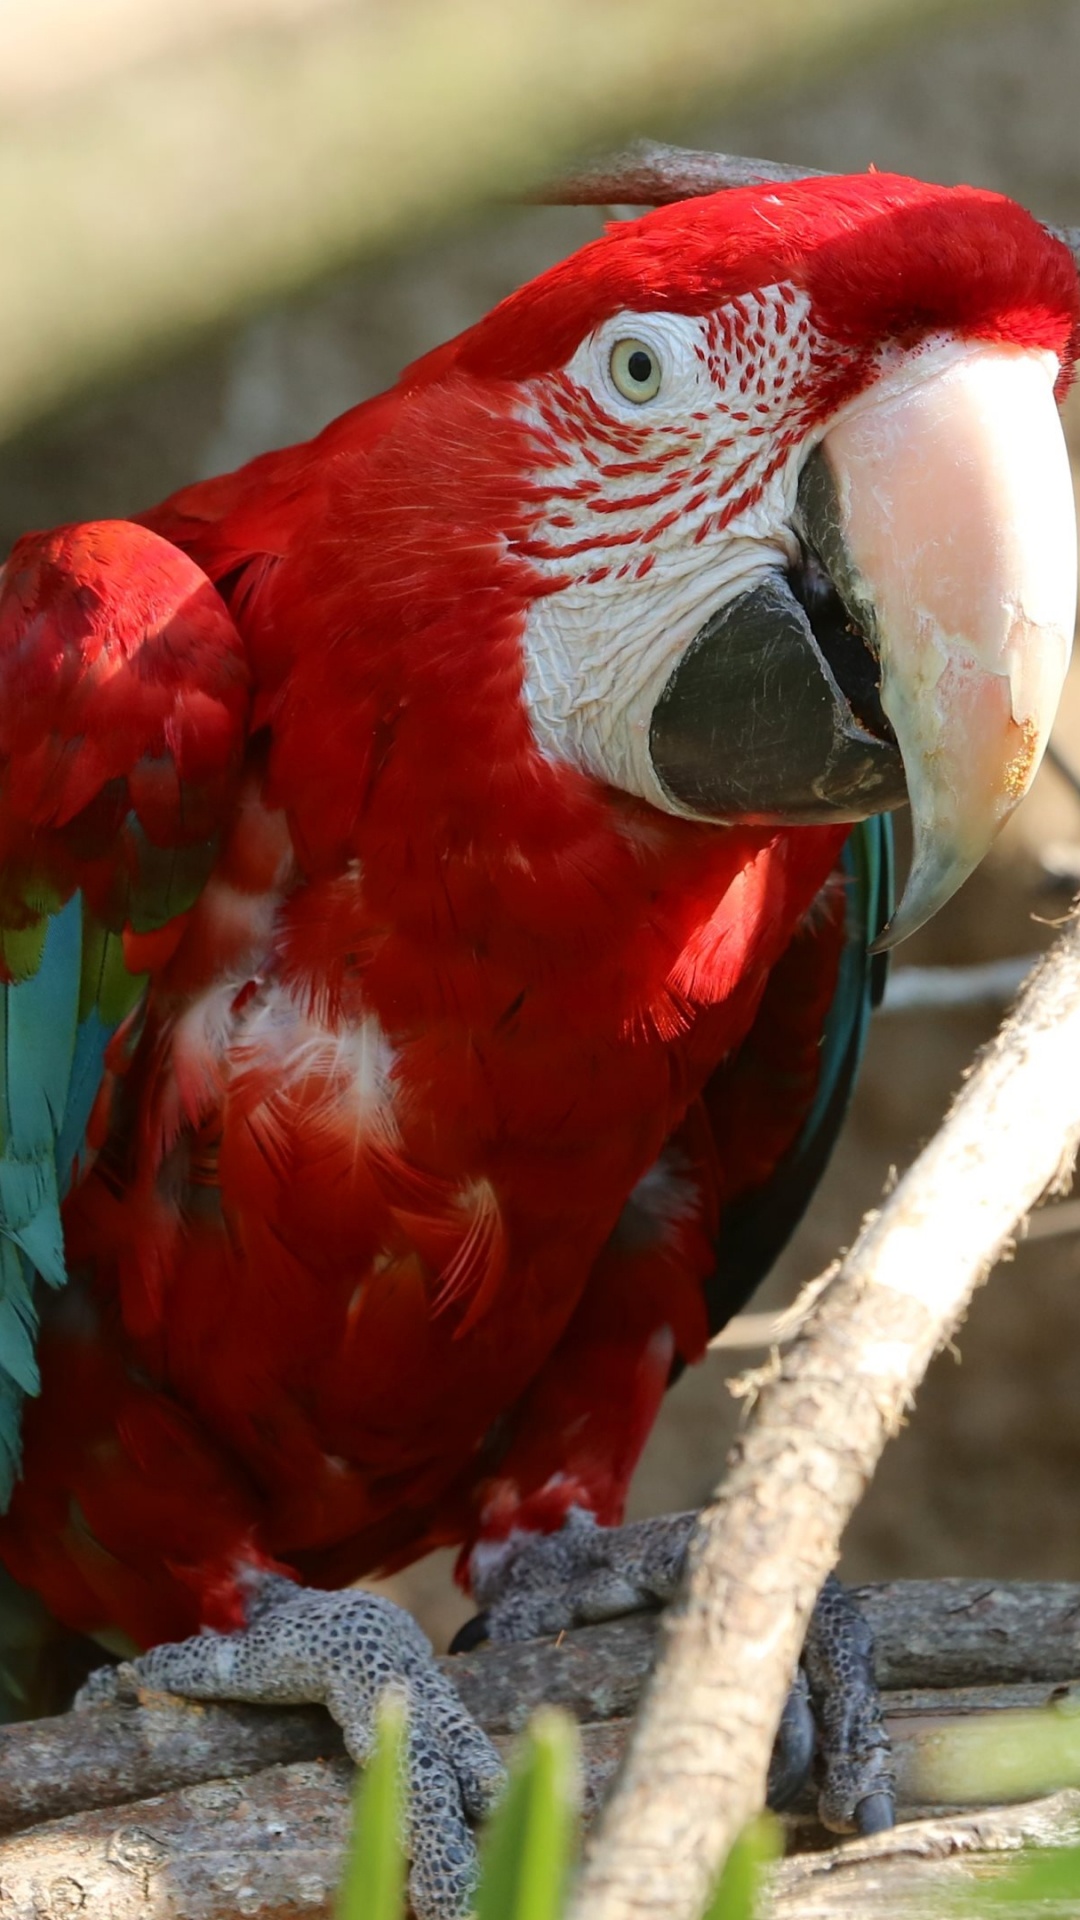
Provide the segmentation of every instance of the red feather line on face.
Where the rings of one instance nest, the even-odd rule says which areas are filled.
[[[515,552],[540,564],[548,589],[561,585],[553,566],[585,587],[646,577],[655,565],[655,548],[673,534],[704,546],[749,510],[808,433],[877,376],[883,346],[904,350],[937,333],[1052,350],[1060,361],[1059,395],[1069,386],[1080,328],[1080,299],[1075,268],[1067,249],[1013,202],[982,190],[933,186],[895,176],[876,174],[735,191],[669,206],[609,229],[604,237],[515,293],[469,331],[421,360],[401,377],[405,395],[441,391],[449,403],[458,377],[521,393],[538,426],[534,521],[515,536]],[[713,384],[708,413],[688,419],[665,448],[647,425],[614,418],[560,370],[599,324],[623,311],[681,313],[706,319]],[[624,492],[618,481],[641,470],[654,484]],[[787,305],[798,298],[803,318],[789,326]]]

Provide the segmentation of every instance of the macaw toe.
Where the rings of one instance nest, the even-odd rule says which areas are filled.
[[[483,1542],[473,1552],[470,1562],[470,1587],[484,1611],[459,1632],[452,1650],[467,1651],[484,1637],[496,1642],[513,1642],[537,1638],[664,1604],[675,1595],[696,1516],[687,1512],[614,1527],[599,1526],[591,1514],[573,1507],[558,1532],[515,1535],[503,1543]]]
[[[407,1704],[406,1750],[410,1900],[417,1920],[462,1920],[471,1909],[478,1864],[471,1825],[490,1812],[506,1781],[497,1752],[438,1668],[426,1637],[406,1611],[382,1597],[355,1589],[333,1592],[307,1590],[277,1576],[261,1576],[253,1584],[248,1627],[232,1635],[207,1631],[188,1641],[159,1645],[122,1668],[91,1677],[83,1704],[117,1697],[132,1680],[190,1698],[243,1701],[261,1705],[324,1704],[342,1729],[349,1754],[362,1765],[371,1755],[377,1705],[388,1685],[399,1688]]]
[[[826,1828],[841,1833],[880,1831],[894,1825],[894,1780],[890,1749],[874,1672],[874,1648],[870,1628],[850,1595],[832,1574],[824,1584],[814,1608],[801,1657],[818,1737],[816,1764],[819,1815]]]

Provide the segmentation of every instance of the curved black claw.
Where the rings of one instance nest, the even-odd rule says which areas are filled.
[[[448,1650],[451,1655],[471,1653],[489,1640],[489,1616],[487,1611],[481,1611],[463,1624],[452,1638]]]
[[[778,1728],[768,1771],[766,1801],[769,1808],[778,1812],[790,1807],[810,1777],[814,1760],[817,1732],[809,1697],[808,1681],[801,1667],[788,1696]]]
[[[824,1825],[836,1832],[872,1833],[894,1825],[893,1798],[894,1782],[890,1751],[873,1669],[873,1640],[867,1622],[838,1580],[831,1574],[823,1587],[811,1618],[802,1657],[818,1732],[819,1813]]]
[[[857,1804],[854,1815],[856,1830],[862,1837],[890,1830],[896,1825],[894,1800],[891,1792],[882,1790],[869,1795]]]

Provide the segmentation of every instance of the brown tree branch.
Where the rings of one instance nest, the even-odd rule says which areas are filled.
[[[28,1829],[0,1841],[3,1920],[56,1920],[79,1911],[93,1920],[230,1920],[243,1913],[329,1915],[349,1826],[351,1773],[330,1720],[319,1712],[203,1707],[148,1693],[139,1705],[103,1708],[6,1729],[0,1742],[0,1820]],[[899,1803],[910,1816],[982,1796],[977,1778],[948,1776],[948,1738],[989,1725],[1023,1728],[1079,1668],[1080,1586],[913,1582],[864,1590],[862,1598],[881,1639],[883,1676],[979,1675],[984,1684],[911,1688],[886,1694],[887,1720],[897,1759]],[[501,1746],[541,1699],[558,1699],[582,1717],[586,1821],[593,1818],[627,1744],[631,1711],[656,1640],[656,1620],[639,1617],[527,1647],[486,1650],[445,1664]],[[889,1915],[886,1890],[898,1897],[916,1864],[924,1899],[939,1885],[927,1862],[942,1862],[942,1887],[957,1876],[947,1862],[970,1855],[970,1873],[986,1876],[989,1856],[1024,1836],[1059,1842],[1077,1831],[1076,1796],[1061,1795],[1035,1809],[938,1818],[869,1846],[804,1854],[779,1869],[775,1911],[786,1920],[811,1920],[824,1886],[845,1890],[844,1914]],[[1007,1784],[1011,1799],[1043,1791],[1047,1783],[1036,1761]],[[792,1838],[818,1841],[809,1802],[792,1824]],[[1028,1665],[1046,1677],[1019,1685],[985,1681]]]
[[[838,1555],[841,1532],[934,1353],[950,1335],[970,1298],[1024,1215],[1070,1166],[1080,1128],[1080,930],[1073,920],[1028,983],[1016,1010],[972,1074],[945,1122],[823,1288],[797,1340],[774,1361],[720,1491],[701,1517],[683,1597],[664,1618],[660,1664],[642,1705],[631,1750],[571,1905],[572,1920],[688,1920],[701,1911],[718,1868],[739,1828],[761,1803],[773,1734],[816,1593]]]
[[[540,185],[528,197],[538,204],[654,206],[739,187],[825,177],[821,170],[766,160],[687,148],[644,139]]]
[[[330,1920],[349,1829],[352,1772],[344,1761],[274,1767],[247,1779],[214,1781],[113,1810],[77,1814],[0,1843],[4,1920],[63,1920],[80,1913],[88,1920],[233,1920],[252,1913],[264,1920]],[[808,1920],[817,1915],[896,1920],[896,1890],[909,1887],[914,1865],[922,1915],[939,1910],[934,1896],[963,1879],[982,1885],[996,1853],[1009,1857],[1019,1844],[1063,1844],[1080,1837],[1080,1794],[1062,1793],[1033,1804],[918,1822],[872,1843],[799,1854],[781,1865],[776,1878],[776,1920]],[[616,1762],[627,1723],[583,1730],[586,1777],[596,1792]],[[959,1854],[968,1856],[968,1874],[947,1870]]]
[[[0,1834],[86,1809],[109,1807],[224,1776],[245,1776],[271,1766],[343,1754],[336,1726],[320,1708],[278,1712],[227,1704],[199,1706],[152,1694],[144,1705],[103,1708],[0,1728]],[[893,1695],[896,1713],[958,1711],[1005,1703],[1002,1689],[1013,1689],[1007,1704],[1028,1707],[1046,1698],[1049,1690],[1080,1676],[1080,1587],[1065,1583],[996,1583],[958,1580],[901,1582],[859,1589],[859,1598],[876,1636],[878,1683]],[[483,1649],[442,1662],[473,1715],[495,1736],[519,1732],[539,1704],[559,1704],[585,1724],[628,1719],[636,1708],[656,1650],[659,1616],[641,1614],[565,1635],[560,1641]],[[951,1689],[953,1703],[946,1708],[930,1690]],[[1022,1697],[1014,1690],[1021,1681],[1030,1689]]]
[[[351,1774],[335,1727],[321,1711],[266,1712],[244,1707],[202,1706],[145,1693],[139,1704],[100,1708],[0,1729],[0,1873],[2,1920],[35,1920],[77,1912],[110,1920],[224,1920],[249,1911],[268,1915],[330,1912],[347,1832]],[[964,1752],[950,1775],[949,1734],[981,1727],[988,1716],[1022,1730],[1033,1710],[1059,1698],[1080,1669],[1080,1585],[902,1582],[860,1591],[877,1638],[888,1723],[897,1759],[899,1803],[909,1815],[986,1796]],[[540,1701],[558,1701],[582,1722],[587,1818],[592,1819],[626,1747],[632,1714],[656,1647],[657,1618],[637,1616],[530,1646],[485,1649],[444,1662],[471,1709],[504,1747]],[[778,1912],[795,1917],[823,1884],[820,1853],[809,1866],[781,1871]],[[956,1848],[990,1847],[983,1816],[935,1827]],[[1026,1773],[1014,1772],[1007,1789],[1011,1799],[1045,1790],[1048,1782],[1036,1756]],[[893,1845],[901,1878],[916,1842],[907,1827]],[[792,1829],[796,1838],[814,1834],[810,1797]],[[845,1852],[834,1864],[846,1885],[853,1857]],[[1016,1817],[1008,1817],[1000,1833],[1015,1835]]]
[[[535,188],[529,197],[537,203],[562,205],[653,206],[739,187],[825,177],[820,170],[642,140]],[[1080,265],[1080,229],[1053,228],[1049,229],[1068,246]]]
[[[1010,1902],[1006,1910],[994,1899],[993,1884],[1015,1867],[1019,1848],[1074,1846],[1080,1838],[1080,1793],[1068,1790],[1020,1806],[924,1820],[869,1839],[820,1852],[799,1852],[782,1861],[772,1875],[771,1920],[931,1920],[953,1912],[984,1920],[1007,1913],[1010,1920],[1050,1920],[1047,1903]],[[1052,1909],[1064,1920],[1074,1907]]]

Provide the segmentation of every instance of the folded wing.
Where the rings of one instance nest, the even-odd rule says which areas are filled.
[[[234,796],[247,728],[249,674],[241,639],[220,597],[195,563],[156,534],[127,522],[99,522],[24,537],[0,575],[0,1501],[6,1503],[17,1471],[21,1396],[37,1391],[34,1292],[38,1277],[56,1288],[66,1279],[60,1204],[86,1147],[110,1046],[125,1023],[137,1026],[147,967],[157,964],[176,938],[213,865]]]

